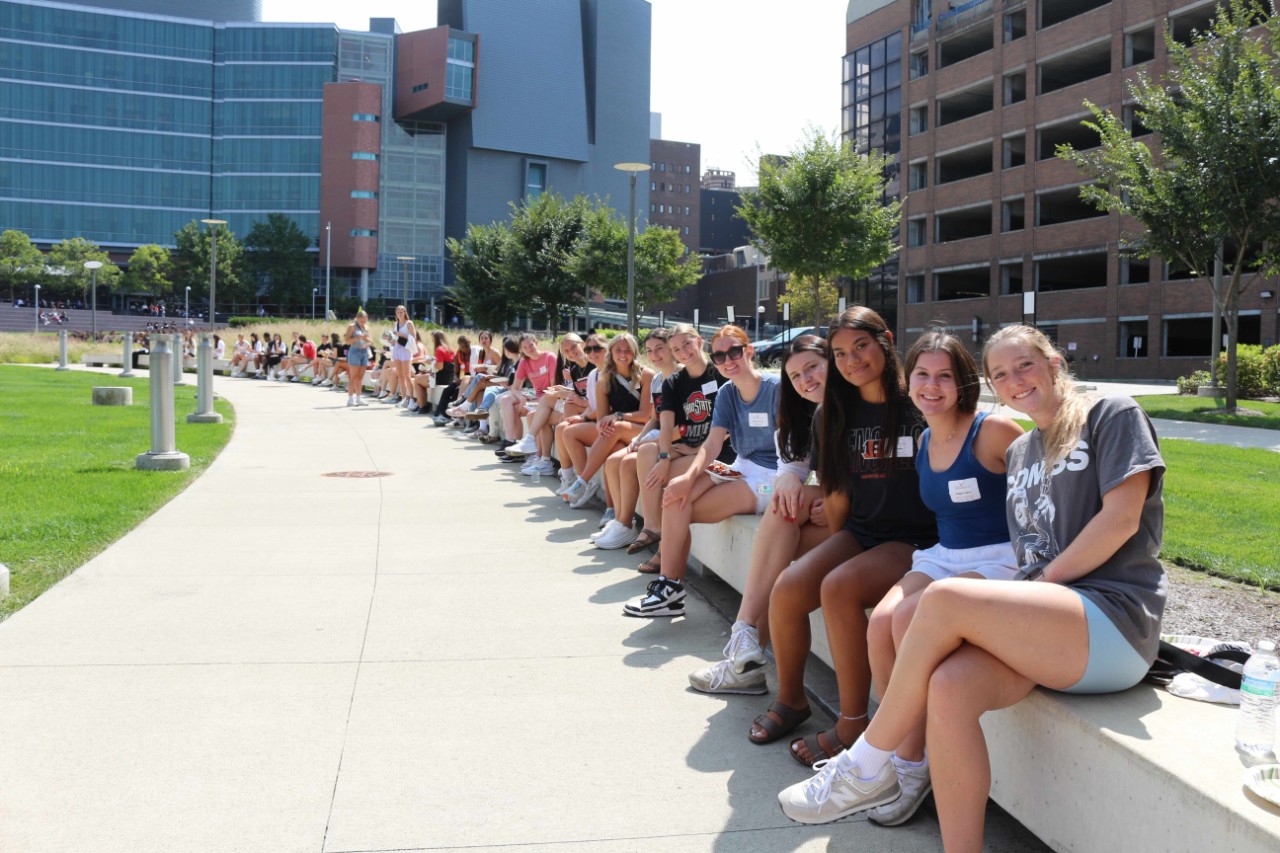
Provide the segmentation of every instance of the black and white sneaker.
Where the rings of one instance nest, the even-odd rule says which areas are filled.
[[[647,595],[623,605],[624,614],[629,616],[643,618],[666,616],[679,616],[684,614],[684,600],[686,593],[682,583],[661,577],[647,585]]]

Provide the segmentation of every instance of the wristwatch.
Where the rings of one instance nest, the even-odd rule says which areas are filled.
[[[657,455],[659,460],[666,460],[670,459],[670,453],[666,452],[661,452]]]

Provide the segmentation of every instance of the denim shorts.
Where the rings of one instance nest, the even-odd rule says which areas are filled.
[[[369,351],[365,349],[358,349],[353,347],[348,350],[347,360],[350,367],[367,367],[370,363]]]

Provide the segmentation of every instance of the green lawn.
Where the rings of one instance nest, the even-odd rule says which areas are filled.
[[[117,376],[0,365],[0,390],[5,404],[0,409],[0,431],[5,449],[0,456],[0,484],[4,484],[0,508],[0,560],[11,569],[11,595],[0,601],[0,621],[13,613],[138,524],[194,480],[225,445],[233,428],[233,411],[225,401],[217,401],[216,410],[225,417],[223,424],[186,424],[185,416],[194,410],[194,385],[176,390],[176,445],[192,458],[189,472],[148,472],[135,470],[135,456],[150,449],[149,388],[147,379],[121,379]],[[93,385],[127,385],[134,387],[132,407],[97,407],[90,405]]]
[[[1280,428],[1280,404],[1246,400],[1239,401],[1240,407],[1264,413],[1260,416],[1211,414],[1212,410],[1224,408],[1225,397],[1212,398],[1180,395],[1152,395],[1134,398],[1151,417],[1236,426],[1252,427],[1276,430]]]

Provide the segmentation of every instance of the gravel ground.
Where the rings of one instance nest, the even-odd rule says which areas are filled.
[[[1257,587],[1215,577],[1166,564],[1170,582],[1169,593],[1162,625],[1162,633],[1192,635],[1228,640],[1241,640],[1253,643],[1260,639],[1280,640],[1280,592],[1259,592]]]

